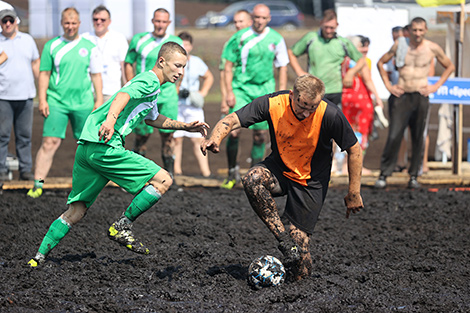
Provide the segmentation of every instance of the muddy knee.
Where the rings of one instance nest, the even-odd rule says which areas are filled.
[[[251,188],[258,185],[267,185],[268,182],[270,177],[264,168],[258,166],[250,169],[247,173],[242,179],[242,183],[245,188]]]

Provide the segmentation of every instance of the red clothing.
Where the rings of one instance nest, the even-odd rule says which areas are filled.
[[[352,87],[347,88],[343,86],[342,99],[342,110],[344,114],[354,130],[362,134],[362,139],[361,146],[363,149],[367,148],[368,137],[371,132],[373,123],[374,113],[374,107],[371,96],[360,75],[356,75],[354,78]],[[347,59],[342,66],[343,76],[349,68],[349,59]]]

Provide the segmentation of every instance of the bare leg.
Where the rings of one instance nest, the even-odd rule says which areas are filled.
[[[65,221],[71,225],[73,225],[77,223],[84,217],[86,213],[88,208],[86,206],[84,202],[79,201],[77,202],[71,203],[68,207],[68,208],[61,216]]]
[[[182,163],[183,143],[183,137],[177,137],[179,138],[174,138],[174,144],[175,142],[174,149],[175,160],[174,167],[174,174],[176,175],[180,175],[183,173],[182,170]],[[199,154],[201,154],[202,155],[203,154],[199,152]]]
[[[308,234],[300,230],[293,225],[291,225],[289,229],[291,236],[294,240],[300,247],[300,259],[294,273],[294,280],[300,280],[307,277],[311,275],[313,266],[312,258],[309,249],[309,239]]]
[[[54,137],[44,137],[40,148],[37,153],[35,165],[35,179],[40,180],[44,180],[47,176],[49,172],[53,162],[53,158],[62,141],[62,139]]]
[[[268,169],[259,166],[255,166],[249,170],[242,180],[246,195],[253,209],[277,239],[279,240],[280,234],[284,232],[285,228],[281,220],[276,203],[274,199],[273,195],[280,194],[281,190],[279,183],[275,177]]]
[[[428,158],[429,140],[429,136],[430,135],[426,136],[425,143],[423,159],[422,168],[423,173],[425,173],[429,172],[428,162]]]
[[[193,151],[199,165],[199,166],[202,176],[207,177],[211,175],[211,171],[209,165],[208,157],[207,155],[205,156],[201,153],[200,149],[200,145],[203,139],[204,138],[191,138],[191,141],[193,145]]]

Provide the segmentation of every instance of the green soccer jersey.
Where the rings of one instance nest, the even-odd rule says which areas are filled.
[[[352,43],[351,41],[343,37],[337,36],[329,40],[325,39],[317,32],[309,32],[293,45],[291,49],[295,56],[299,56],[307,53],[308,57],[308,72],[313,75],[321,79],[325,85],[325,91],[327,94],[334,93],[342,93],[342,87],[341,64],[347,55],[356,62],[363,56]]]
[[[115,147],[124,146],[125,142],[125,137],[130,134],[137,125],[145,119],[150,119],[155,120],[159,114],[157,107],[157,97],[161,91],[161,86],[157,76],[154,71],[147,71],[137,75],[122,88],[119,92],[127,93],[130,97],[129,101],[117,118],[114,128],[114,133],[111,139],[107,144]],[[118,93],[90,114],[86,122],[79,140],[79,142],[86,141],[100,143],[98,133],[100,128],[106,119],[112,102]]]
[[[222,57],[233,63],[233,77],[232,88],[241,88],[247,85],[262,85],[271,82],[275,87],[273,64],[277,67],[287,66],[289,62],[286,45],[282,35],[267,26],[261,35],[257,33],[250,27],[239,31],[232,36],[223,52]]]
[[[168,34],[161,38],[155,37],[152,32],[143,32],[135,35],[130,42],[128,51],[124,62],[132,64],[136,62],[136,73],[141,73],[152,69],[155,65],[158,59],[158,54],[162,45],[167,42],[176,42],[182,46],[183,44],[182,39],[176,36]],[[175,84],[164,84],[162,87],[162,94],[159,98],[159,103],[172,103],[178,100]]]
[[[47,42],[44,47],[41,57],[40,64],[40,71],[50,71],[51,73],[47,92],[48,102],[54,106],[59,106],[71,111],[80,110],[93,109],[94,102],[90,73],[101,73],[103,68],[101,57],[98,49],[92,42],[80,36],[77,40],[69,41],[60,36]]]

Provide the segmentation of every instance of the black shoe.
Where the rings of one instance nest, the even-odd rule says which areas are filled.
[[[300,260],[300,250],[298,246],[289,235],[287,232],[283,232],[285,233],[282,233],[279,239],[280,239],[278,247],[279,249],[282,253],[284,257],[284,261],[286,266],[288,266],[291,264]]]
[[[34,175],[30,172],[21,172],[20,175],[20,180],[30,181],[34,181]]]
[[[413,189],[420,188],[420,185],[415,176],[411,176],[409,181],[408,183],[408,187],[409,189]]]
[[[375,183],[374,188],[379,189],[384,189],[387,185],[386,181],[386,177],[381,175]]]

